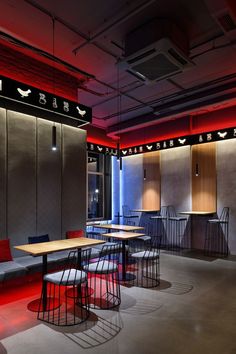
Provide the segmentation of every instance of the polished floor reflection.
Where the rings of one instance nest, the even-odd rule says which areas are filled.
[[[58,328],[50,326],[36,320],[36,314],[27,310],[27,303],[35,297],[31,291],[29,296],[18,298],[0,306],[0,353],[15,354],[54,354],[75,353],[102,354],[107,353],[118,354],[147,354],[200,354],[210,353],[219,354],[236,354],[235,332],[236,324],[236,260],[231,260],[204,258],[198,255],[182,256],[161,252],[161,283],[159,287],[154,289],[144,289],[133,287],[122,287],[122,303],[119,310],[92,310],[89,320],[81,325],[65,328]]]

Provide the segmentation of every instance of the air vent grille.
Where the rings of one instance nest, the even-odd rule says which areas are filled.
[[[174,65],[164,54],[161,53],[157,55],[142,63],[136,65],[131,68],[145,77],[150,80],[157,80],[157,79],[174,73],[180,71],[178,66]]]
[[[229,13],[225,13],[225,14],[220,16],[219,18],[218,16],[218,20],[220,24],[225,32],[229,32],[235,29],[236,29],[236,24],[234,20]]]
[[[140,60],[154,53],[155,53],[156,50],[155,49],[151,49],[151,50],[145,52],[129,60],[126,61],[130,64],[135,63],[135,62]]]

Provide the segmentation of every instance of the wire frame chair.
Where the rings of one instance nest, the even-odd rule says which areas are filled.
[[[229,214],[229,207],[223,207],[221,214],[219,218],[213,218],[208,220],[206,224],[205,244],[204,247],[205,255],[209,255],[209,256],[213,255],[218,254],[218,255],[227,256],[229,252],[228,245],[228,236]]]
[[[112,245],[104,245],[101,250],[99,258],[97,262],[90,263],[89,265],[84,267],[84,270],[88,272],[89,276],[89,287],[93,288],[93,292],[89,298],[89,307],[99,309],[108,309],[113,308],[120,305],[121,302],[120,285],[118,274],[118,266],[121,250],[122,244],[114,244]]]
[[[135,220],[139,219],[138,218],[138,215],[133,214],[130,209],[128,205],[123,205],[122,208],[124,224],[127,225],[133,225],[131,226],[135,225]]]
[[[135,275],[133,282],[133,285],[146,288],[150,288],[158,286],[160,283],[160,251],[162,235],[158,236],[153,236],[150,243],[145,245],[145,249],[134,253],[131,256],[131,258],[135,259],[137,263],[134,268],[133,274]]]
[[[76,250],[70,251],[63,270],[61,271],[46,274],[43,279],[43,282],[46,283],[47,299],[47,303],[44,305],[44,285],[42,289],[41,298],[37,319],[59,326],[67,326],[79,324],[86,320],[89,316],[88,291],[88,286],[87,275],[85,271],[81,270],[81,267],[89,264],[91,249],[81,250]],[[65,296],[68,289],[72,290],[74,297]]]

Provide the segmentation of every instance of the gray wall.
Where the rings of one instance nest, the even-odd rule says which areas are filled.
[[[9,236],[12,246],[19,244],[26,243],[28,236],[48,233],[51,240],[65,238],[65,232],[69,229],[85,228],[86,220],[86,132],[80,129],[56,124],[57,130],[57,151],[51,151],[52,135],[52,127],[53,123],[36,117],[26,115],[0,108],[0,115],[0,235],[1,240]],[[13,249],[13,255],[23,254]]]
[[[182,211],[191,210],[191,161],[190,146],[189,146],[166,150],[161,151],[161,205],[163,206],[172,205],[176,207],[176,211]]]
[[[174,205],[177,211],[184,211],[191,210],[191,146],[178,148],[161,151],[161,205]],[[216,159],[217,167],[217,210],[219,217],[223,207],[227,205],[230,209],[229,230],[229,249],[231,254],[236,254],[236,159],[236,139],[219,142],[216,143],[217,149]],[[136,156],[128,157],[123,159],[123,170],[121,176],[121,189],[120,204],[127,204],[132,208],[142,208],[143,166],[142,154]],[[202,249],[204,248],[205,228],[205,224],[208,217],[192,217],[192,247]]]
[[[229,227],[229,249],[231,254],[236,254],[236,152],[236,138],[235,139],[217,142],[217,210],[219,217],[223,207],[225,206],[230,208]]]

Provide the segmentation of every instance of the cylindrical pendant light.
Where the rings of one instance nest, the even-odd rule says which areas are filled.
[[[52,127],[52,150],[55,151],[57,150],[57,146],[56,135],[56,127],[54,124]]]
[[[146,180],[146,169],[144,169],[143,179]]]
[[[198,163],[196,163],[195,170],[195,176],[199,176],[199,168]]]

